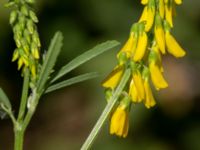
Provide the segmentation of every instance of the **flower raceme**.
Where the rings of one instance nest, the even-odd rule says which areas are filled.
[[[12,61],[18,61],[18,70],[22,68],[22,75],[24,72],[25,68],[29,68],[31,72],[31,80],[34,84],[36,82],[37,74],[38,62],[40,57],[40,53],[39,55],[41,45],[39,37],[37,30],[36,23],[38,23],[38,19],[36,15],[28,4],[28,2],[16,1],[17,2],[12,2],[14,3],[19,4],[20,7],[14,7],[14,8],[10,14],[10,18],[9,22],[12,27],[14,35],[14,39],[17,47],[14,51]]]
[[[168,87],[168,83],[164,77],[164,70],[162,64],[162,55],[169,53],[170,54],[177,58],[182,57],[186,54],[185,50],[182,48],[170,32],[173,26],[173,21],[175,5],[179,5],[182,4],[182,0],[141,0],[141,4],[143,4],[144,8],[141,16],[138,22],[134,23],[130,31],[129,37],[125,44],[121,49],[117,55],[118,64],[109,75],[105,79],[102,83],[102,86],[106,89],[106,93],[111,97],[119,83],[126,69],[130,69],[132,73],[124,88],[122,93],[121,93],[115,108],[113,111],[110,122],[110,133],[116,135],[120,137],[126,137],[128,133],[129,122],[128,116],[131,106],[136,106],[131,104],[143,103],[146,108],[150,108],[156,105],[156,99],[155,101],[151,88],[150,83],[151,81],[156,90],[164,89]]]

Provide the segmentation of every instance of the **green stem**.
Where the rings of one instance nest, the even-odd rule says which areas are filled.
[[[14,131],[15,135],[15,137],[14,150],[23,150],[23,146],[24,136],[24,130],[19,130],[15,129],[15,133]]]
[[[29,124],[31,119],[34,114],[36,108],[39,101],[40,96],[38,95],[36,94],[38,93],[33,93],[29,108],[28,107],[28,112],[26,114],[25,118],[21,121],[16,123],[15,126],[14,130],[15,134],[15,139],[14,150],[23,150],[23,146],[24,134],[28,125]]]
[[[38,94],[35,92],[33,92],[32,98],[29,105],[30,105],[27,113],[24,119],[22,126],[23,130],[27,130],[26,129],[31,119],[34,114],[38,104],[41,94],[42,93]]]
[[[130,77],[130,69],[127,69],[124,74],[121,80],[121,81],[118,86],[113,95],[110,99],[102,113],[95,125],[88,137],[82,146],[81,150],[88,150],[91,146],[95,139],[98,134],[103,126],[104,122],[105,122],[109,115],[116,103],[125,86],[126,86],[126,84]]]
[[[18,117],[18,119],[16,120],[21,121],[23,119],[26,108],[28,94],[29,88],[29,84],[30,72],[28,68],[25,68],[24,78],[23,85],[21,100],[20,105]]]

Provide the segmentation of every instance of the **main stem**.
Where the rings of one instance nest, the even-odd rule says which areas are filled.
[[[24,130],[21,130],[15,129],[14,134],[15,134],[14,149],[15,150],[23,150],[23,146],[24,136]]]
[[[112,110],[116,103],[123,90],[126,85],[126,84],[130,77],[130,69],[127,69],[124,74],[121,80],[121,81],[118,86],[113,95],[110,99],[104,110],[96,123],[90,134],[84,143],[81,149],[82,150],[88,150],[91,146],[95,139],[98,134],[103,126],[104,123],[108,117],[108,116]]]

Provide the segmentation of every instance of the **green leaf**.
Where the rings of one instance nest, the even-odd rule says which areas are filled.
[[[6,106],[7,109],[11,109],[11,105],[9,100],[7,96],[3,90],[4,89],[0,88],[0,104],[4,104],[2,105]]]
[[[91,72],[93,73],[88,73],[80,75],[77,76],[66,80],[53,85],[48,88],[46,88],[48,89],[44,92],[47,93],[60,89],[73,84],[85,81],[91,79],[95,78],[99,75],[98,74],[97,72]]]
[[[96,46],[93,48],[85,52],[77,57],[61,68],[59,72],[57,74],[52,80],[51,83],[55,82],[57,80],[65,75],[72,70],[76,68],[82,64],[97,56],[106,51],[120,44],[118,43],[120,42],[114,41],[108,41],[106,42],[105,42]]]
[[[43,63],[39,77],[38,86],[37,86],[39,93],[43,89],[46,82],[47,81],[50,74],[54,66],[61,49],[62,45],[62,43],[63,37],[61,32],[56,32],[52,40],[51,41],[50,45],[47,52],[46,56]]]

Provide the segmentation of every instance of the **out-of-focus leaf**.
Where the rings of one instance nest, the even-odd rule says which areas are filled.
[[[46,56],[44,60],[44,63],[43,63],[39,77],[38,86],[38,91],[41,91],[43,88],[54,66],[61,49],[62,45],[62,43],[63,37],[61,32],[56,32],[52,40],[51,41],[50,45],[47,52]]]
[[[72,70],[76,68],[82,64],[97,56],[106,51],[120,44],[118,43],[120,42],[114,41],[108,41],[98,45],[82,54],[77,57],[61,68],[59,72],[57,74],[52,80],[51,83],[52,83],[65,75]]]
[[[85,81],[91,79],[95,78],[99,75],[98,74],[97,72],[91,72],[93,73],[88,73],[80,75],[77,76],[66,80],[53,85],[48,88],[45,92],[46,93],[47,93],[60,89],[73,84]]]
[[[8,113],[7,115],[7,111],[6,113],[3,109],[0,109],[0,117],[2,120],[5,119],[9,118]]]
[[[3,104],[5,106],[7,107],[5,108],[11,109],[11,105],[9,100],[7,96],[3,90],[4,89],[0,88],[0,102],[1,106]]]

